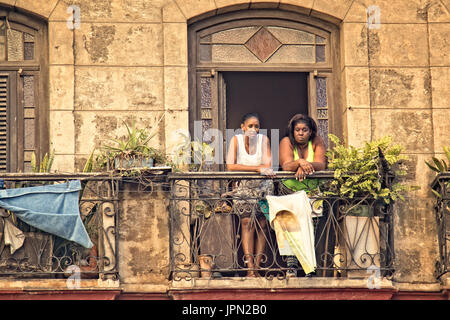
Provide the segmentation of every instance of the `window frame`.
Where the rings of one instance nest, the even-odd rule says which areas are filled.
[[[227,71],[274,72],[304,72],[308,74],[308,109],[311,117],[318,121],[317,115],[315,111],[315,77],[327,77],[328,132],[343,137],[343,129],[341,100],[338,94],[340,87],[340,50],[339,28],[334,24],[293,12],[278,10],[259,10],[253,9],[228,13],[204,19],[188,25],[188,41],[189,127],[191,134],[194,134],[194,121],[201,120],[200,113],[200,89],[197,82],[200,76],[211,77],[212,100],[211,106],[216,117],[213,121],[217,128],[223,132],[225,128],[226,114],[222,73]],[[325,37],[327,41],[325,62],[305,63],[274,63],[266,64],[211,62],[200,61],[199,57],[200,37],[216,32],[233,28],[249,26],[251,23],[263,23],[281,27],[286,27],[313,33]]]
[[[8,93],[9,97],[8,126],[8,157],[7,172],[25,172],[24,161],[25,142],[24,139],[25,134],[24,127],[25,117],[24,119],[23,76],[34,76],[34,117],[35,121],[34,125],[35,129],[34,134],[34,147],[37,165],[45,154],[49,152],[49,96],[48,92],[49,88],[48,81],[49,81],[48,68],[49,63],[48,52],[48,27],[46,22],[40,19],[27,14],[0,8],[0,19],[8,19],[9,26],[14,29],[34,35],[34,60],[10,61],[0,61],[0,73],[10,75],[9,88]]]

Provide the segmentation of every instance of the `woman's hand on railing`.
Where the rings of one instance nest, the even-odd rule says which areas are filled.
[[[262,175],[269,176],[267,177],[273,178],[275,177],[275,173],[271,167],[260,167],[258,171]]]
[[[302,168],[303,172],[307,175],[311,174],[315,172],[315,170],[312,164],[309,162],[303,159],[300,159],[298,160],[299,168]],[[298,170],[297,171],[298,173]]]
[[[302,167],[299,167],[296,172],[295,174],[295,178],[300,181],[304,179],[306,176],[306,174]]]

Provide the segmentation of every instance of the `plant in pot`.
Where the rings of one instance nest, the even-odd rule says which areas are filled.
[[[107,144],[102,146],[102,153],[97,158],[97,162],[99,166],[108,169],[112,168],[117,169],[126,169],[144,167],[151,167],[156,163],[165,163],[165,157],[161,151],[149,146],[149,142],[155,137],[156,133],[151,134],[145,129],[137,129],[134,119],[130,127],[125,121],[124,124],[127,130],[127,134],[125,137],[118,139],[109,139],[113,144]]]
[[[435,266],[435,271],[436,277],[441,279],[443,282],[447,278],[448,252],[448,241],[450,233],[449,229],[450,223],[450,201],[448,201],[448,196],[450,192],[450,181],[449,177],[450,171],[450,147],[444,145],[443,149],[447,159],[439,159],[435,157],[430,158],[433,161],[425,161],[426,165],[433,171],[437,173],[437,174],[432,184],[431,191],[436,197],[435,209],[438,234],[439,260],[436,261]]]
[[[180,268],[187,268],[200,272],[201,277],[209,278],[212,277],[221,277],[220,273],[212,271],[217,267],[215,260],[219,256],[223,257],[227,255],[223,249],[223,245],[210,234],[216,235],[219,231],[215,228],[225,228],[225,220],[231,217],[214,214],[226,204],[222,201],[212,200],[219,196],[217,182],[207,178],[193,181],[188,185],[182,186],[188,190],[192,200],[190,205],[186,203],[185,211],[190,211],[191,215],[190,221],[194,239],[199,239],[199,245],[194,254],[193,259],[190,263],[181,265]],[[174,151],[174,157],[175,171],[188,171],[193,172],[210,171],[214,162],[215,150],[210,144],[197,140],[191,140],[189,136],[179,132],[179,142]],[[190,272],[193,277],[195,272]]]
[[[431,158],[432,162],[430,161],[425,161],[426,165],[432,170],[438,173],[438,174],[448,172],[450,172],[450,147],[448,147],[444,146],[443,149],[447,159],[439,159],[435,157]],[[437,198],[442,198],[442,195],[434,189],[430,189]],[[450,189],[450,181],[449,181],[444,184],[444,188]]]
[[[339,138],[334,135],[330,134],[330,139],[335,145],[333,148],[327,151],[326,155],[328,159],[328,168],[334,171],[334,178],[328,183],[327,188],[324,194],[328,196],[335,196],[352,199],[357,198],[361,199],[354,207],[368,199],[374,199],[386,204],[389,204],[397,199],[404,200],[404,193],[411,190],[417,188],[400,182],[389,184],[384,174],[389,174],[393,177],[399,177],[403,176],[407,173],[403,168],[403,162],[409,158],[402,154],[403,148],[400,144],[392,144],[392,139],[389,135],[377,140],[365,143],[362,147],[358,148],[351,146],[346,147],[340,142]],[[353,208],[349,208],[345,213],[354,212]]]
[[[199,172],[203,170],[207,165],[213,163],[214,153],[214,148],[210,145],[204,142],[201,142],[197,140],[191,141],[189,137],[183,133],[179,133],[181,142],[176,146],[174,153],[174,157],[173,161],[175,166],[176,171],[190,171]]]
[[[402,167],[408,157],[402,154],[403,147],[398,144],[392,144],[392,138],[388,136],[366,143],[361,147],[346,146],[341,143],[338,137],[330,134],[330,139],[336,145],[326,153],[328,160],[328,168],[334,171],[334,178],[327,182],[324,195],[330,197],[339,197],[341,203],[337,217],[340,223],[336,256],[344,257],[343,261],[335,262],[338,267],[364,269],[352,274],[359,276],[366,273],[367,268],[372,265],[380,266],[379,216],[374,213],[375,207],[388,205],[399,199],[404,200],[404,193],[418,188],[396,181],[390,181],[407,173]]]
[[[31,168],[33,173],[49,173],[51,170],[53,163],[55,154],[54,155],[54,151],[49,154],[47,153],[46,152],[43,158],[38,165],[37,161],[35,152],[34,151],[31,155]]]
[[[214,152],[214,148],[208,144],[197,140],[191,141],[189,136],[179,132],[181,143],[180,141],[174,150],[173,160],[174,170],[179,172],[182,171],[201,172],[205,167],[213,162]],[[202,200],[196,200],[193,206],[196,216],[202,216],[205,218],[209,218],[212,212],[211,205]],[[212,190],[212,186],[203,185],[204,183],[209,184],[213,182],[211,181],[198,180],[197,182],[199,185],[191,190],[194,194],[195,198],[202,198],[208,190]]]

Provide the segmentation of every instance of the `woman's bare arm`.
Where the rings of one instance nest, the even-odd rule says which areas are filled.
[[[325,154],[326,150],[324,142],[322,138],[318,136],[314,137],[313,145],[315,146],[314,155],[314,162],[309,162],[303,159],[294,160],[294,152],[293,147],[288,137],[283,138],[280,143],[280,165],[284,171],[297,171],[300,167],[308,173],[313,173],[309,171],[318,171],[326,169],[326,159]]]

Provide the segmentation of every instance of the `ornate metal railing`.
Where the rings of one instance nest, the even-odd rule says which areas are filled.
[[[280,253],[275,231],[266,218],[257,217],[256,212],[262,211],[259,202],[261,198],[251,193],[243,196],[236,186],[248,183],[252,186],[258,181],[270,181],[273,185],[273,195],[285,195],[292,192],[283,185],[283,179],[295,178],[292,173],[280,172],[273,179],[254,173],[210,172],[190,173],[171,173],[168,178],[171,185],[170,205],[171,259],[171,280],[177,280],[204,277],[222,278],[248,276],[258,276],[283,278],[294,271],[298,277],[306,274],[300,264],[292,266],[289,262],[292,258]],[[319,180],[319,187],[308,193],[313,211],[312,223],[314,231],[314,252],[317,264],[315,276],[326,277],[367,277],[375,273],[380,276],[392,275],[394,259],[392,205],[387,205],[369,198],[356,198],[324,197],[323,193],[334,172],[316,172],[310,177]],[[250,224],[255,230],[259,230],[260,244],[264,249],[261,254],[247,253],[247,236],[241,232]],[[252,213],[247,218],[243,213],[247,210]],[[254,246],[258,242],[258,238],[254,238]]]
[[[437,226],[439,251],[439,260],[436,264],[436,277],[439,278],[449,272],[450,264],[450,187],[450,172],[445,172],[437,175],[431,185],[437,197],[435,208]]]
[[[78,276],[82,278],[117,278],[117,229],[119,190],[119,178],[105,173],[97,174],[61,174],[38,173],[34,174],[1,174],[0,179],[6,188],[21,188],[67,182],[71,180],[80,180],[82,189],[79,193],[79,209],[81,218],[88,234],[94,246],[88,250],[79,244],[40,230],[27,224],[21,220],[12,212],[8,211],[4,212],[0,221],[0,234],[4,231],[5,220],[12,222],[16,228],[22,231],[25,238],[22,246],[11,254],[10,245],[5,244],[4,237],[0,237],[0,278],[7,276],[17,278],[25,277],[30,278],[67,278],[71,276]]]

